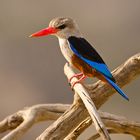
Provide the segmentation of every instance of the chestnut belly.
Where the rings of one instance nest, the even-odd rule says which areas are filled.
[[[101,80],[104,81],[106,81],[103,75],[98,72],[85,62],[77,56],[74,54],[72,57],[71,61],[72,65],[80,71],[84,73],[84,75],[86,75],[88,77],[96,77]]]

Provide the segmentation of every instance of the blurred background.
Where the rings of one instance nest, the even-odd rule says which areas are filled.
[[[50,20],[55,17],[62,16],[74,18],[77,22],[83,34],[91,44],[95,44],[95,47],[105,60],[111,70],[115,69],[118,66],[123,63],[126,59],[140,51],[140,1],[138,0],[95,0],[90,1],[90,0],[83,1],[79,0],[72,0],[68,1],[64,0],[59,1],[53,0],[0,0],[0,97],[0,120],[9,115],[27,106],[44,103],[72,103],[73,99],[73,94],[68,84],[63,72],[63,67],[66,62],[60,52],[57,38],[51,36],[39,38],[28,38],[29,35],[43,28],[47,27]],[[140,96],[139,91],[140,79],[136,79],[124,88],[123,89],[130,98],[129,102],[125,101],[119,94],[114,95],[101,109],[105,111],[124,116],[131,120],[140,121],[140,112],[139,108],[140,104]],[[33,140],[47,127],[48,123],[41,123],[34,126],[21,140]],[[117,135],[112,135],[113,140],[130,140],[129,136]],[[93,134],[93,127],[78,139],[84,140]]]

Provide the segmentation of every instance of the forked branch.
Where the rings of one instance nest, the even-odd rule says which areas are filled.
[[[71,105],[52,104],[48,104],[38,105],[27,108],[24,109],[6,118],[1,122],[0,123],[0,133],[4,132],[8,130],[12,130],[7,135],[2,138],[2,140],[14,140],[18,139],[33,126],[33,124],[37,123],[41,121],[53,120],[57,120],[47,128],[37,139],[39,140],[64,139],[68,140],[74,133],[75,131],[73,130],[79,130],[76,132],[80,131],[77,137],[92,123],[88,119],[88,123],[84,124],[83,130],[77,129],[78,125],[79,127],[81,122],[81,125],[86,118],[89,116],[81,100],[77,94],[75,94],[74,103],[70,106]],[[127,119],[117,116],[112,115],[104,112],[100,112],[100,115],[106,127],[109,131],[111,133],[125,133],[133,135],[137,140],[140,138],[140,123],[132,121],[128,121]],[[114,70],[113,74],[118,83],[121,88],[133,80],[140,75],[140,54],[137,54],[129,59],[115,70]],[[83,85],[86,89],[88,92],[93,101],[97,108],[98,110],[115,92],[110,86],[100,81],[97,82],[97,83],[85,86]],[[64,69],[66,74],[68,78],[72,76],[73,74],[73,70],[67,65],[66,64]]]
[[[56,121],[43,132],[38,138],[38,140],[51,139],[63,139],[71,132],[83,121],[87,118],[88,114],[79,98],[75,98],[73,105]],[[140,53],[139,53],[130,58],[123,64],[113,71],[113,74],[119,86],[122,87],[132,81],[132,80],[140,75]],[[97,108],[99,109],[115,92],[110,86],[100,81],[96,83],[88,86],[87,89],[89,94]],[[65,65],[64,70],[64,72],[68,78],[72,77],[74,72],[73,72],[72,68],[67,65]]]

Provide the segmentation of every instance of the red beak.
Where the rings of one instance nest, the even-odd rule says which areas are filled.
[[[43,29],[35,33],[34,33],[28,37],[39,37],[48,35],[56,33],[56,32],[59,30],[52,27],[48,27],[48,28]]]

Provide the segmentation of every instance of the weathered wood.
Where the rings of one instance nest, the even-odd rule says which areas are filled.
[[[49,127],[39,136],[37,140],[58,139],[63,139],[81,123],[88,115],[87,111],[85,109],[82,104],[75,99],[75,102],[70,109]],[[140,53],[139,53],[130,58],[123,64],[113,71],[113,75],[115,78],[119,86],[122,87],[130,82],[140,74]],[[96,83],[88,86],[87,89],[90,96],[95,104],[97,108],[101,107],[115,92],[113,88],[112,88],[108,85],[107,84],[100,81]],[[65,65],[64,70],[64,72],[68,78],[69,79],[72,75],[73,77],[73,72],[72,68],[67,65]]]
[[[37,139],[40,140],[51,140],[69,138],[67,137],[69,134],[73,134],[74,130],[76,130],[77,126],[81,126],[79,124],[83,122],[88,116],[88,114],[84,106],[79,97],[76,93],[75,95],[74,102],[70,107],[70,105],[54,104],[49,104],[37,105],[27,108],[24,109],[14,114],[9,116],[3,120],[0,124],[0,133],[4,132],[8,130],[12,130],[1,139],[3,140],[14,140],[19,139],[22,135],[23,137],[24,133],[28,131],[32,125],[41,121],[53,120],[57,120],[47,128]],[[140,123],[132,121],[128,121],[127,119],[114,115],[103,112],[100,112],[100,115],[104,123],[107,128],[111,128],[112,132],[117,133],[126,133],[134,136],[136,140],[140,138]],[[137,54],[129,59],[123,64],[114,71],[113,74],[118,84],[122,87],[130,82],[140,75],[140,54]],[[88,85],[87,84],[86,88],[97,108],[99,109],[115,92],[110,86],[100,81],[94,84]],[[66,65],[65,68],[65,74],[70,76],[68,78],[72,76],[73,72],[71,68]],[[78,137],[91,123],[92,122],[86,120],[88,123],[84,125],[83,130],[79,132]],[[64,114],[62,113],[66,110]]]

